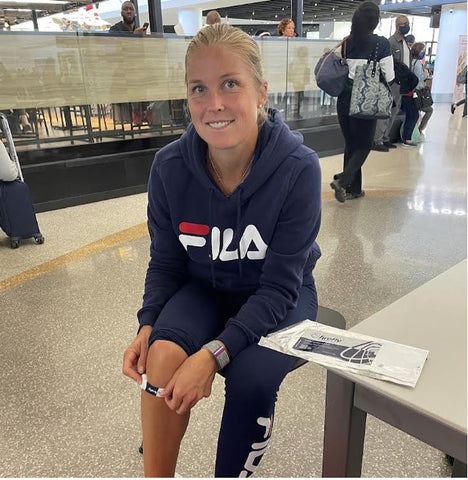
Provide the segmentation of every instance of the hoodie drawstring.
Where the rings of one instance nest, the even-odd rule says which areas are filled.
[[[211,279],[212,277],[212,284],[213,288],[216,288],[216,278],[214,265],[212,240],[213,236],[211,234],[210,236],[210,247],[211,251],[210,256],[211,260],[210,265]],[[213,188],[210,188],[209,199],[208,203],[209,217],[209,224],[211,229],[213,229],[213,221],[212,200],[214,192]]]
[[[236,224],[236,235],[240,240],[240,234],[241,212],[241,194],[242,190],[240,188],[236,196],[237,203],[236,206],[237,212],[236,210],[237,215]],[[238,248],[238,267],[239,277],[242,277],[242,262],[240,257],[241,253],[241,248],[240,241],[239,239]]]

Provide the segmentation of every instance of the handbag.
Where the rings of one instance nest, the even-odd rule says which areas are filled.
[[[314,72],[316,78],[316,82],[319,88],[329,95],[335,97],[339,96],[342,92],[348,78],[349,68],[345,58],[338,57],[334,52],[337,48],[344,44],[345,49],[346,47],[346,37],[345,39],[328,52],[324,53],[315,67]]]
[[[374,58],[368,60],[367,64],[357,66],[356,69],[351,95],[349,116],[364,119],[384,119],[390,117],[393,102],[393,98],[390,87],[383,76],[377,56],[379,45],[377,41]]]
[[[465,66],[463,70],[458,73],[456,81],[457,84],[466,84],[467,82],[467,67]]]
[[[415,90],[414,104],[418,110],[422,110],[423,108],[427,108],[433,105],[433,101],[430,89],[427,87],[423,87],[423,88]]]

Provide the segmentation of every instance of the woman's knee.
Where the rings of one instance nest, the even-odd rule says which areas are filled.
[[[166,340],[156,340],[149,346],[146,368],[146,372],[148,376],[148,380],[155,385],[164,386],[170,379],[174,373],[185,360],[188,356],[184,349],[174,342]]]

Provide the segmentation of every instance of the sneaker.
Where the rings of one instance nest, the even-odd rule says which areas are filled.
[[[383,152],[387,152],[389,151],[389,147],[383,144],[374,144],[372,148],[372,150],[377,151]]]
[[[355,192],[346,192],[346,200],[350,200],[360,198],[365,196],[365,192],[364,190],[360,190],[362,191],[357,193]]]
[[[403,141],[405,142],[401,142],[401,145],[405,147],[416,147],[417,145],[418,144],[411,142],[413,141]]]
[[[456,105],[455,104],[451,104],[451,113],[454,114],[456,109]]]
[[[388,141],[386,142],[384,142],[383,145],[389,149],[394,149],[398,148],[392,143]]]
[[[330,183],[330,187],[334,190],[336,200],[340,202],[340,203],[344,203],[346,199],[346,192],[344,188],[340,185],[339,180],[335,179]]]

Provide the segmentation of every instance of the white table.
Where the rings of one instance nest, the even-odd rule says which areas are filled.
[[[415,389],[336,370],[328,370],[322,477],[360,477],[361,470],[366,418],[367,413],[393,426],[454,457],[454,476],[466,474],[467,448],[467,264],[466,259],[362,322],[350,330],[360,333],[429,350],[428,358]],[[407,450],[402,455],[412,455]]]

